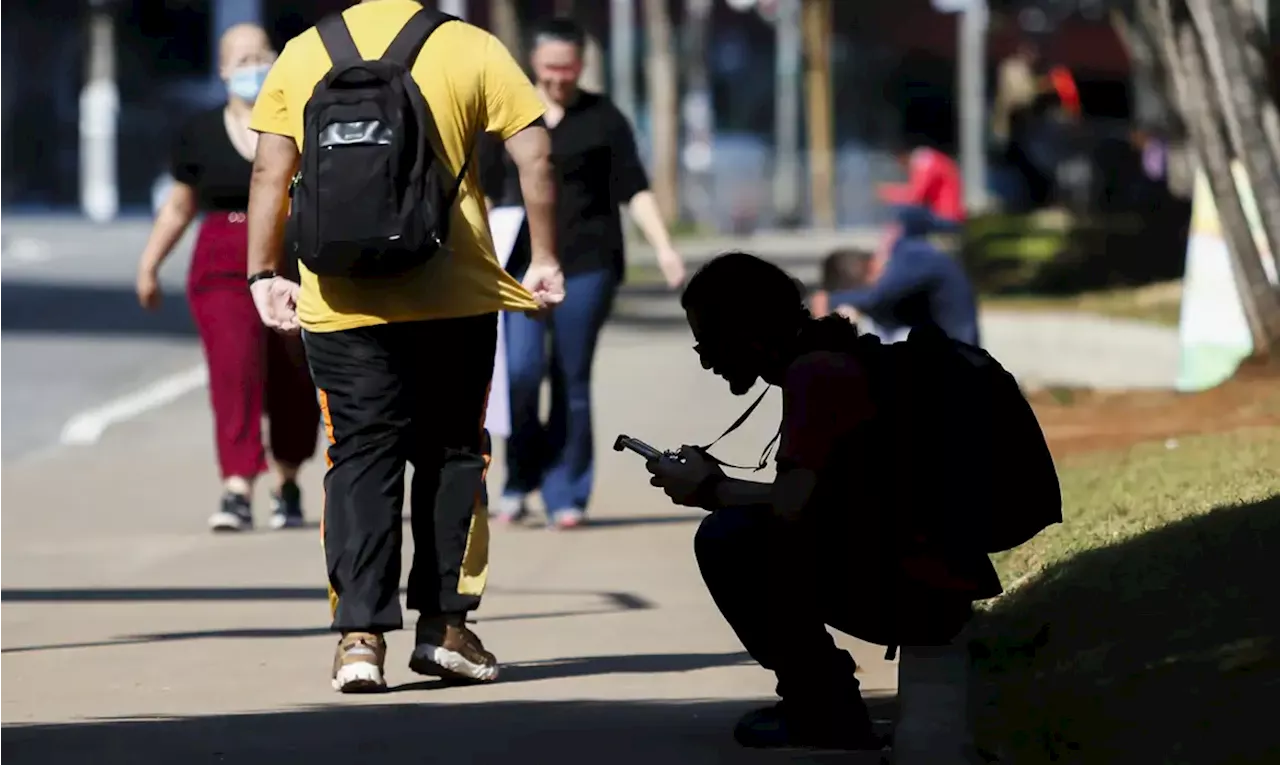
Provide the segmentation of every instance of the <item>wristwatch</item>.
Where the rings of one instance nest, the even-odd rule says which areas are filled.
[[[274,278],[278,275],[275,270],[269,269],[257,272],[248,276],[247,283],[250,286],[261,280]]]

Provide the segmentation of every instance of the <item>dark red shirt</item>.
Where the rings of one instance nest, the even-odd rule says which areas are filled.
[[[783,385],[782,431],[778,456],[779,465],[807,469],[822,474],[842,444],[860,427],[872,421],[876,412],[866,371],[861,363],[849,353],[818,351],[805,354],[796,360],[789,369]]]
[[[909,445],[894,437],[893,423],[877,423],[878,410],[872,394],[870,371],[858,357],[845,352],[817,351],[802,355],[791,365],[783,384],[783,410],[777,469],[808,469],[818,474],[818,484],[805,513],[835,533],[848,533],[848,544],[872,542],[867,551],[878,550],[882,560],[910,580],[940,590],[971,594],[976,600],[1000,593],[999,582],[985,554],[940,555],[938,546],[910,525],[913,495],[907,481],[928,481],[927,467],[914,460]],[[956,497],[956,512],[963,512],[964,497]]]

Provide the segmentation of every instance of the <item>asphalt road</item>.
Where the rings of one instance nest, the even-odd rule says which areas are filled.
[[[7,463],[58,445],[61,431],[70,420],[164,378],[201,364],[198,340],[186,306],[184,284],[191,237],[183,242],[163,270],[166,301],[157,314],[144,313],[134,299],[133,276],[148,229],[143,222],[97,228],[82,222],[57,219],[9,220],[4,221],[0,274],[0,346],[2,350],[0,416],[3,420],[2,457]]]

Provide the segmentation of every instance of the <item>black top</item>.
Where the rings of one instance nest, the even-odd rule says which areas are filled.
[[[246,159],[236,150],[227,132],[223,106],[196,114],[182,129],[173,149],[171,173],[175,180],[195,188],[199,209],[204,212],[217,211],[243,211],[247,209],[252,162]]]
[[[639,158],[632,129],[625,117],[606,96],[582,91],[574,103],[567,107],[561,121],[551,130],[552,156],[558,182],[556,210],[557,224],[557,248],[563,272],[568,275],[608,268],[622,276],[624,260],[620,207],[649,186],[648,178]],[[485,193],[499,206],[522,204],[517,171],[497,141],[489,140],[480,145],[481,174]],[[527,262],[527,254],[516,251],[507,269],[517,274]]]

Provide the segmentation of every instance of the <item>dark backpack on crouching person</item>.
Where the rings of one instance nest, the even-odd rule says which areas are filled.
[[[1062,500],[1056,468],[1038,420],[1014,377],[984,349],[954,340],[932,326],[913,329],[905,342],[883,345],[875,335],[861,335],[842,318],[832,317],[814,322],[801,338],[809,350],[843,351],[862,359],[870,372],[872,395],[878,410],[878,432],[891,456],[897,507],[910,508],[911,518],[901,518],[903,528],[921,531],[927,544],[965,555],[972,553],[992,554],[1015,548],[1062,519]],[[759,398],[726,433],[736,430],[761,402]],[[773,445],[771,441],[757,469],[762,468]]]
[[[470,151],[456,177],[433,152],[428,136],[437,129],[429,107],[410,71],[428,37],[441,25],[456,18],[423,8],[413,15],[378,60],[363,59],[340,13],[325,17],[316,28],[334,65],[316,86],[304,110],[300,170],[291,187],[291,208],[287,228],[293,252],[306,268],[319,276],[391,277],[423,264],[437,254],[448,240],[451,212],[470,162]]]
[[[881,346],[869,355],[880,355],[880,390],[876,398],[885,404],[902,453],[911,455],[907,471],[917,466],[924,474],[902,483],[915,495],[910,506],[923,515],[916,520],[948,544],[993,554],[1020,546],[1051,525],[1062,522],[1062,500],[1056,468],[1037,417],[1012,374],[984,349],[954,340],[934,327],[913,328],[905,342]]]

